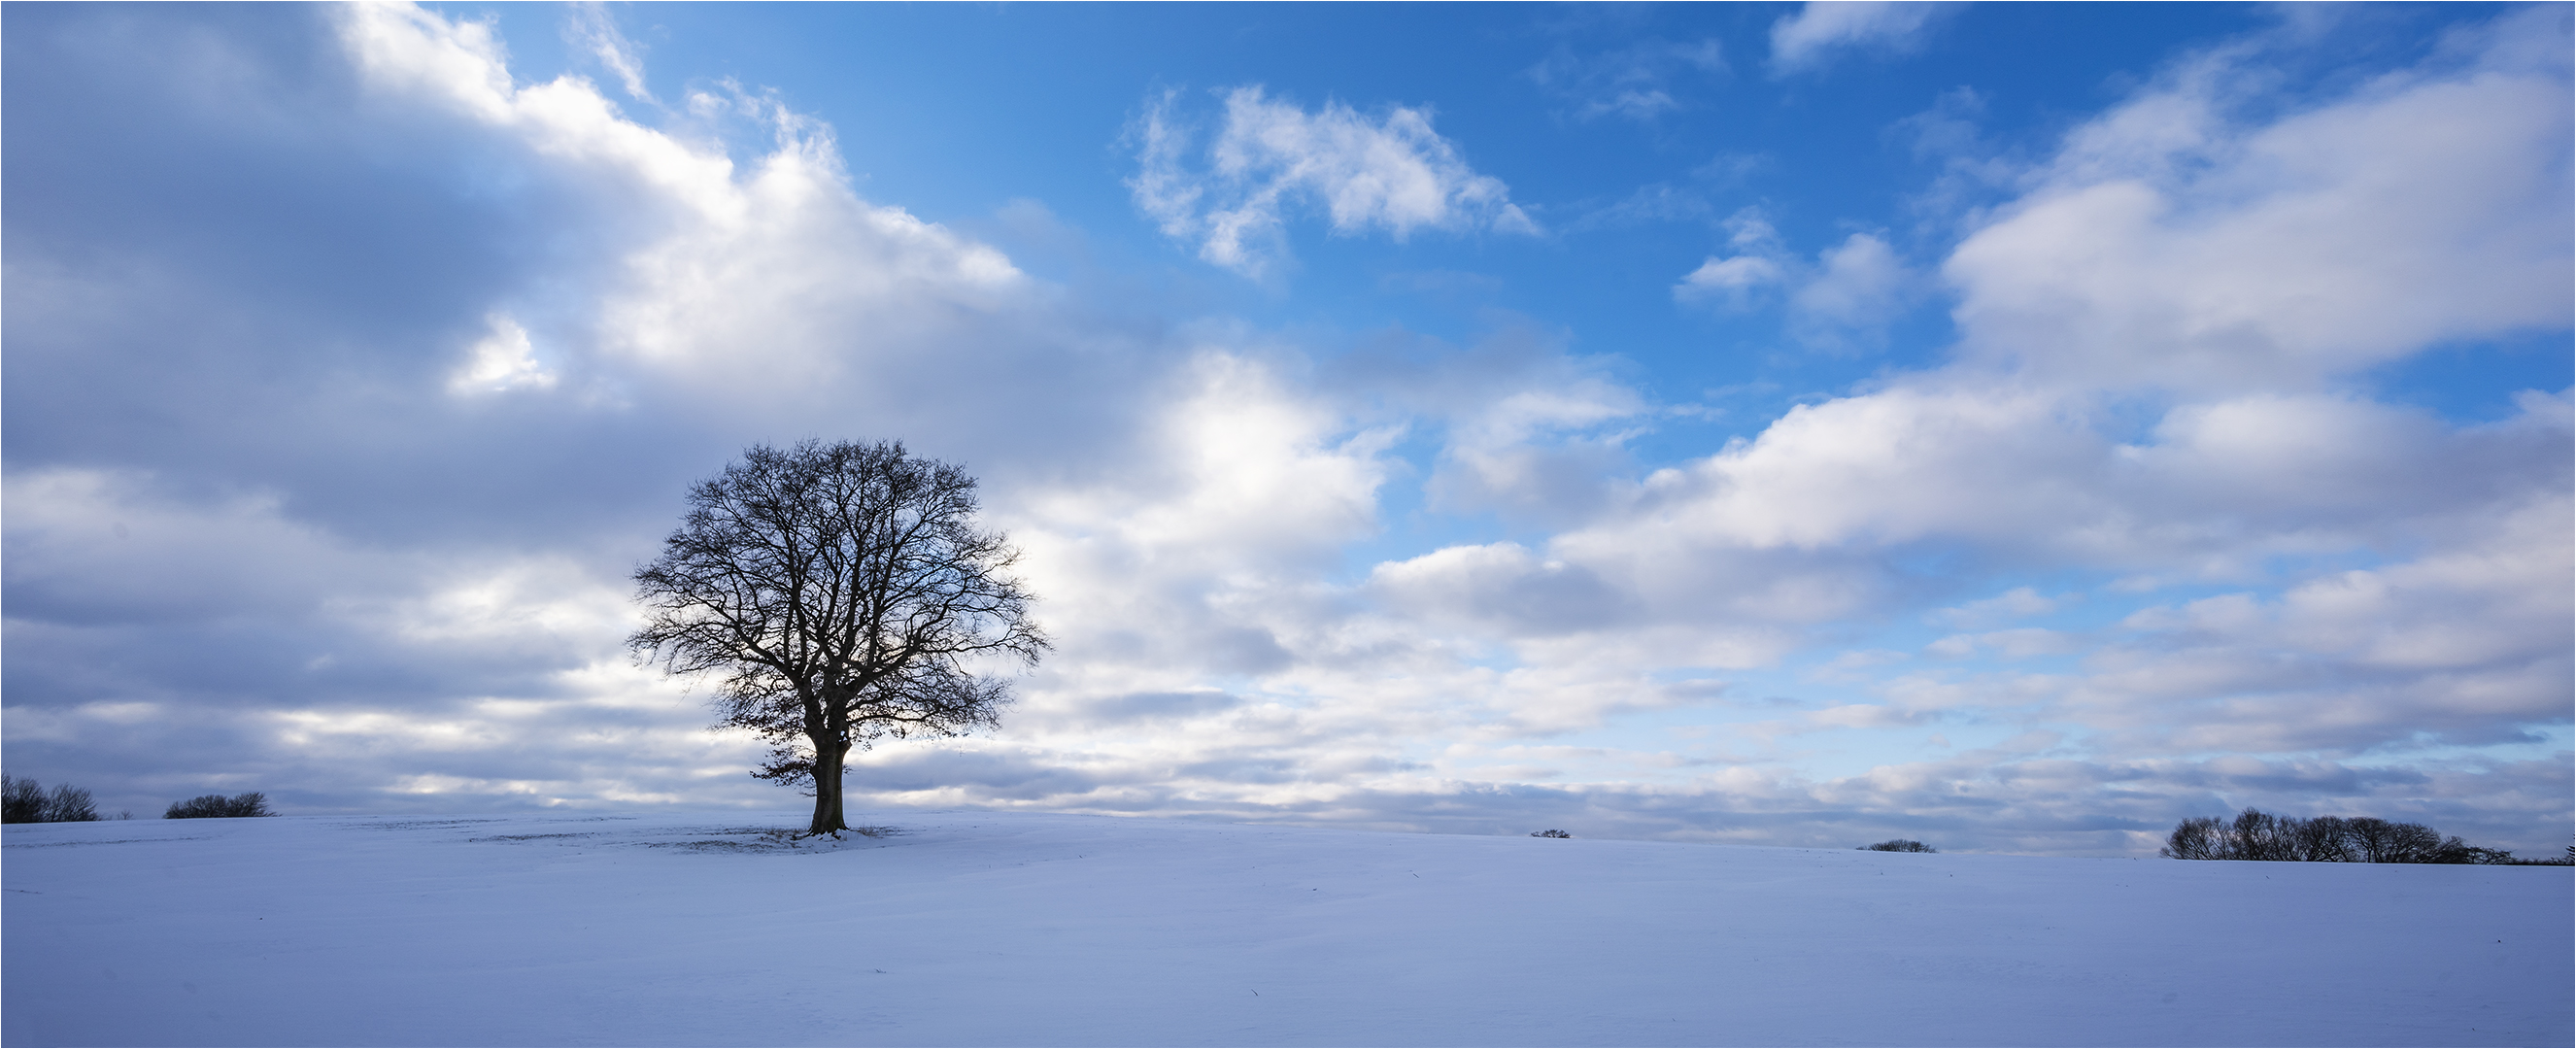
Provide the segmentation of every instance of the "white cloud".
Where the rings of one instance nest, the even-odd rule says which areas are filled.
[[[535,359],[533,346],[527,332],[507,314],[497,312],[487,317],[490,332],[469,349],[467,362],[452,374],[448,386],[450,392],[463,395],[503,392],[515,389],[545,390],[554,387],[557,378]]]
[[[8,715],[13,746],[44,739],[128,771],[84,782],[170,797],[207,789],[264,789],[281,798],[370,792],[421,774],[471,777],[506,768],[517,781],[542,781],[530,799],[589,803],[645,783],[731,772],[756,749],[701,731],[706,718],[671,685],[627,664],[618,647],[634,616],[622,579],[602,579],[580,559],[544,553],[371,548],[294,519],[276,495],[193,496],[166,480],[125,471],[15,470],[6,480],[11,657],[48,668],[19,676]]]
[[[1314,112],[1268,98],[1261,86],[1236,88],[1225,95],[1223,123],[1207,149],[1205,169],[1188,168],[1193,135],[1180,122],[1177,91],[1154,98],[1134,133],[1140,147],[1138,175],[1129,182],[1137,203],[1170,237],[1197,242],[1202,259],[1257,278],[1269,270],[1286,221],[1303,209],[1320,206],[1339,236],[1383,230],[1399,241],[1421,228],[1535,234],[1537,226],[1511,201],[1503,182],[1470,169],[1456,146],[1433,131],[1430,111],[1397,105],[1375,120],[1335,101]]]
[[[1710,256],[1701,266],[1685,276],[1674,288],[1675,298],[1687,303],[1721,300],[1742,309],[1756,291],[1782,283],[1786,275],[1784,267],[1778,262],[1767,257],[1740,255],[1728,257]]]
[[[1869,344],[1883,339],[1884,327],[1899,317],[1916,295],[1917,279],[1884,240],[1870,234],[1854,233],[1840,244],[1821,253],[1819,272],[1791,295],[1790,328],[1811,346],[1840,347],[1854,343]]]
[[[369,559],[321,531],[286,518],[277,493],[233,493],[185,503],[161,497],[152,476],[136,472],[64,468],[11,471],[0,483],[0,502],[7,504],[6,561],[10,593],[26,608],[69,606],[76,621],[113,621],[133,615],[188,616],[232,610],[252,614],[295,612],[308,594],[333,584],[373,588],[389,585],[402,569]]]
[[[1601,504],[1605,479],[1622,472],[1626,441],[1637,435],[1650,408],[1635,390],[1579,368],[1565,368],[1555,382],[1503,392],[1451,418],[1440,460],[1426,489],[1433,503],[1444,509],[1463,511],[1501,510],[1560,526],[1589,515]]]
[[[1824,64],[1836,48],[1877,48],[1904,52],[1919,46],[1920,35],[1929,23],[1952,12],[1959,4],[1932,2],[1883,2],[1879,0],[1812,0],[1794,14],[1774,22],[1771,32],[1773,70],[1784,73],[1806,70]]]
[[[776,145],[742,171],[716,142],[694,143],[628,120],[587,81],[569,77],[518,87],[485,24],[448,21],[415,7],[386,5],[349,7],[340,17],[343,39],[375,90],[438,104],[545,157],[589,192],[631,203],[619,233],[633,244],[620,261],[623,271],[594,320],[600,354],[637,360],[702,396],[757,401],[776,411],[781,391],[800,391],[803,410],[844,391],[857,369],[936,336],[957,336],[960,321],[1027,301],[1026,280],[1003,254],[896,209],[871,205],[852,193],[829,130],[769,100],[737,93],[716,110],[753,114]],[[851,334],[861,330],[877,353],[853,355]]]
[[[2257,128],[2165,119],[2137,120],[2203,88],[2206,76],[2160,86],[2069,137],[2068,153],[2041,166],[2028,197],[1962,243],[1944,271],[1963,288],[1968,358],[1947,369],[1895,377],[1882,389],[1791,410],[1753,441],[1648,480],[1627,525],[1562,537],[1582,549],[1676,558],[1693,544],[1820,549],[1938,537],[2061,552],[2091,565],[2155,564],[2227,574],[2269,551],[2351,549],[2396,521],[2485,505],[2558,482],[2565,455],[2506,431],[2448,430],[2420,413],[2338,396],[2294,392],[2322,378],[2464,337],[2569,321],[2566,224],[2527,220],[2567,212],[2566,146],[2564,83],[2497,58],[2452,75],[2396,75],[2343,99]],[[2081,222],[2051,210],[2101,192],[2152,196],[2177,140],[2226,143],[2220,163],[2174,167],[2197,203],[2193,214],[2133,224]],[[2170,406],[2150,442],[2128,447],[2099,432],[2104,395],[2145,379],[2201,395]],[[1856,237],[1842,252],[1858,286],[1883,286],[1884,257]],[[2559,412],[2546,397],[2526,401],[2524,427],[2552,428]],[[2066,171],[2083,171],[2084,186],[2068,190]]]
[[[2122,623],[2129,637],[2088,657],[2086,674],[2061,686],[2064,707],[2134,751],[2338,752],[2418,745],[2419,733],[2438,743],[2475,744],[2515,739],[2526,726],[2566,718],[2566,696],[2576,683],[2564,633],[2576,614],[2570,583],[2576,575],[2565,533],[2576,524],[2564,491],[2498,512],[2497,519],[2420,558],[2383,567],[2320,574],[2274,598],[2247,591],[2143,610]]]
[[[1349,421],[1289,386],[1275,371],[1252,358],[1211,349],[1200,352],[1169,380],[1162,406],[1148,421],[1142,447],[1153,453],[1135,469],[1107,475],[1109,489],[1054,486],[1036,491],[1023,505],[1031,526],[1095,542],[1117,537],[1110,549],[1187,564],[1193,572],[1219,573],[1252,568],[1261,561],[1233,561],[1256,550],[1294,560],[1314,556],[1375,529],[1375,493],[1388,468],[1377,459],[1395,434],[1382,430],[1347,431]]]
[[[1722,224],[1728,233],[1728,241],[1735,254],[1723,257],[1711,255],[1700,267],[1684,277],[1672,290],[1676,300],[1687,304],[1716,303],[1738,310],[1750,308],[1766,289],[1786,283],[1800,264],[1788,253],[1776,230],[1757,206],[1739,209]]]
[[[1922,278],[1906,266],[1886,240],[1869,233],[1854,233],[1810,262],[1793,255],[1758,208],[1744,208],[1724,222],[1732,255],[1712,255],[1673,287],[1674,299],[1686,305],[1710,305],[1743,312],[1759,305],[1776,289],[1787,290],[1788,329],[1799,341],[1813,347],[1832,350],[1872,345],[1883,339],[1884,329],[1922,296]]]
[[[2103,465],[2109,448],[2052,399],[2007,387],[1912,385],[1794,408],[1749,442],[1739,442],[1714,456],[1649,476],[1623,525],[1569,533],[1563,540],[1604,554],[1628,549],[1643,563],[1665,556],[1680,558],[1702,542],[1728,547],[1821,550],[1852,544],[1896,544],[1930,536],[2021,536],[2081,518],[2100,498],[2084,480]]]
[[[2035,173],[2028,194],[1962,243],[1942,271],[1961,296],[1956,315],[1971,353],[2061,382],[2114,388],[2145,384],[2186,392],[2300,388],[2419,351],[2432,343],[2568,325],[2568,288],[2576,279],[2568,244],[2570,107],[2565,56],[2532,66],[2518,48],[2500,42],[2464,71],[2392,73],[2341,100],[2253,127],[2226,118],[2243,90],[2224,53],[2187,66],[2167,82],[2069,135],[2064,153]],[[2555,18],[2538,10],[2515,21]]]
[[[1490,624],[1510,634],[1551,634],[1598,628],[1616,623],[1626,599],[1585,569],[1558,561],[1542,561],[1518,543],[1451,547],[1405,561],[1379,564],[1372,572],[1369,584],[1402,607],[1432,616],[1455,617],[1480,626]]]

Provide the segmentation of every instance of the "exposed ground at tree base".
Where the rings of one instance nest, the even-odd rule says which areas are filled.
[[[11,1045],[1109,1045],[2027,1045],[2568,1045],[2576,1031],[2569,868],[2100,860],[1377,833],[1051,815],[888,812],[853,815],[880,834],[797,840],[797,813],[453,818],[294,818],[11,825],[4,834],[0,1039]]]

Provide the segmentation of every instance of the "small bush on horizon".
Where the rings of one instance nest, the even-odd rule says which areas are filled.
[[[1890,840],[1856,848],[1860,851],[1901,852],[1908,853],[1937,853],[1937,849],[1918,841],[1903,839]]]
[[[264,817],[276,815],[268,809],[263,792],[247,792],[230,798],[213,794],[173,803],[165,813],[166,819]]]
[[[48,795],[35,779],[11,777],[0,772],[0,823],[69,822],[97,821],[101,819],[90,791],[66,784],[59,785]]]
[[[1570,839],[1573,835],[1562,830],[1554,829],[1549,829],[1530,833],[1532,837],[1563,839]]]

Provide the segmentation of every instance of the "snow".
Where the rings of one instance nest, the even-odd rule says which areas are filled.
[[[1041,814],[905,812],[866,817],[894,832],[804,848],[757,829],[798,825],[794,814],[523,815],[424,819],[331,817],[13,825],[0,834],[0,1042],[30,1045],[1018,1044],[1558,1044],[2568,1045],[2576,1033],[2570,869],[2237,863],[1838,851],[1625,841],[1421,835]]]

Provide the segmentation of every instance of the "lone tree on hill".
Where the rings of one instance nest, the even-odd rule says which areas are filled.
[[[788,785],[812,785],[815,804],[809,835],[845,831],[842,783],[847,753],[882,737],[951,736],[994,723],[1009,698],[1008,681],[976,673],[976,664],[1000,659],[1033,665],[1050,644],[1027,614],[1033,598],[1009,572],[1018,555],[1002,535],[974,527],[976,481],[954,465],[909,456],[899,442],[825,444],[810,440],[783,450],[756,444],[719,476],[691,487],[688,513],[656,559],[633,574],[648,622],[628,639],[640,660],[679,675],[719,674],[718,726],[748,728],[773,745],[770,760],[752,775]]]

